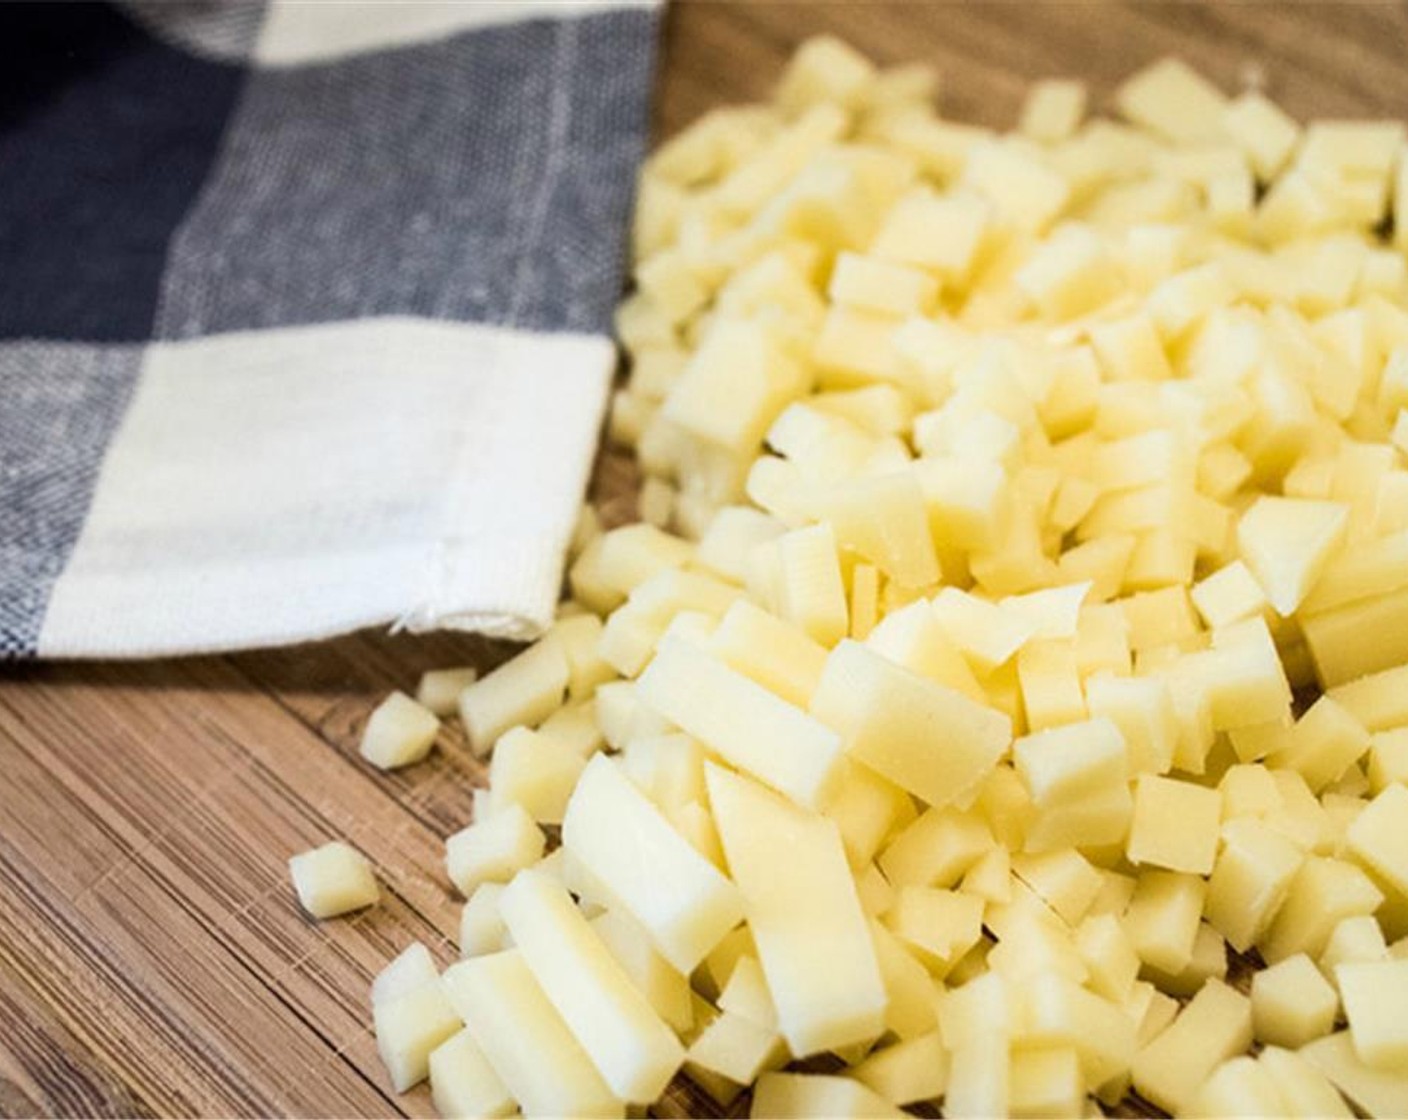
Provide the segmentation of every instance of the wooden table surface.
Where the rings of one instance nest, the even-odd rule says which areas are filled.
[[[487,665],[505,652],[470,637],[358,637],[281,651],[136,664],[40,664],[0,667],[0,1115],[428,1115],[426,1089],[398,1098],[384,1078],[369,1029],[368,984],[377,969],[412,939],[423,939],[448,963],[460,908],[441,871],[442,839],[469,821],[472,788],[484,775],[451,728],[430,761],[400,774],[378,775],[356,759],[356,739],[368,711],[390,687],[412,688],[422,669],[472,660]],[[1401,115],[1408,104],[1408,11],[1400,4],[1110,5],[1085,3],[676,3],[666,19],[655,112],[657,134],[668,134],[714,104],[763,96],[795,43],[820,29],[838,32],[883,62],[929,59],[942,67],[948,116],[999,126],[1012,124],[1029,78],[1084,76],[1102,102],[1121,76],[1163,53],[1178,52],[1230,88],[1253,67],[1263,67],[1269,91],[1297,116]],[[304,919],[284,870],[289,854],[343,836],[369,854],[386,886],[383,904],[356,917],[320,924]],[[595,490],[618,521],[630,512],[631,471],[614,458],[599,470]],[[677,1094],[666,1111],[679,1116],[692,1105]]]

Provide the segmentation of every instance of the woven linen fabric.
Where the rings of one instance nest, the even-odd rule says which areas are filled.
[[[0,657],[137,657],[293,643],[373,625],[470,628],[503,637],[531,638],[552,620],[567,544],[588,477],[615,360],[609,318],[620,289],[633,182],[644,144],[658,13],[654,0],[131,0],[126,3],[0,4]]]

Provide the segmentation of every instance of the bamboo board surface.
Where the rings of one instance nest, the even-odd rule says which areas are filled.
[[[366,634],[299,649],[137,664],[40,664],[0,667],[0,1115],[430,1115],[426,1089],[398,1098],[385,1080],[370,1032],[366,990],[376,969],[413,938],[428,942],[444,964],[453,959],[459,907],[440,871],[442,839],[469,821],[473,787],[485,774],[450,727],[430,761],[400,774],[379,775],[357,761],[356,742],[369,709],[392,687],[411,688],[423,669],[471,661],[488,667],[508,649],[464,636],[396,637]],[[983,124],[1011,126],[1028,79],[1046,76],[1086,77],[1101,104],[1119,79],[1162,53],[1179,53],[1230,89],[1250,67],[1261,67],[1270,93],[1296,116],[1403,115],[1408,108],[1408,9],[1398,4],[1101,5],[1068,3],[682,3],[667,16],[655,110],[656,134],[667,136],[710,106],[764,96],[790,50],[809,33],[836,31],[884,63],[928,59],[944,70],[946,115]],[[321,926],[303,918],[289,887],[284,861],[293,853],[340,835],[368,852],[386,888],[382,906]],[[629,517],[635,479],[627,462],[608,454],[598,469],[593,491],[613,522]],[[684,1088],[673,1090],[661,1114],[682,1116],[702,1107]]]

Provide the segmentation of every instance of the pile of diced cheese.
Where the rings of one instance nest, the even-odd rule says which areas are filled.
[[[1114,97],[1121,122],[1085,118],[1085,89],[1065,80],[1034,85],[1016,132],[1004,135],[939,117],[934,74],[919,66],[881,71],[839,41],[818,38],[797,53],[770,104],[714,111],[654,153],[641,177],[634,290],[618,317],[631,371],[610,422],[644,467],[643,522],[603,532],[584,519],[561,618],[541,642],[481,679],[434,677],[421,698],[441,714],[456,706],[473,749],[493,758],[471,825],[448,840],[448,877],[465,898],[460,961],[440,976],[420,945],[393,961],[373,990],[377,1036],[398,1090],[427,1077],[444,1116],[619,1116],[657,1100],[681,1073],[725,1109],[750,1090],[752,1116],[888,1116],[925,1101],[951,1116],[1085,1117],[1132,1094],[1177,1115],[1408,1115],[1408,219],[1405,128],[1397,122],[1294,122],[1257,91],[1230,98],[1176,60],[1140,71]],[[434,728],[401,696],[370,732],[369,758],[388,766],[423,756]]]

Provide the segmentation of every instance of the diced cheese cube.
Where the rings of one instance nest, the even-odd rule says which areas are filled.
[[[812,715],[841,735],[847,754],[932,805],[967,804],[975,796],[980,782],[991,771],[1011,740],[1010,722],[1003,716],[954,691],[893,663],[861,644],[847,638],[833,650],[811,702]],[[933,736],[942,728],[944,750],[933,750]]]
[[[837,553],[836,536],[829,522],[787,532],[777,540],[780,589],[779,606],[782,617],[798,626],[817,642],[829,647],[845,636],[849,629],[847,600]]]
[[[1038,806],[1049,807],[1070,803],[1084,795],[1125,781],[1128,769],[1128,749],[1118,727],[1109,719],[1097,718],[1021,737],[1012,745],[1015,763]]]
[[[434,713],[401,692],[395,690],[374,710],[365,727],[359,749],[363,758],[382,770],[397,768],[419,762],[429,753],[439,729],[439,722]]]
[[[888,213],[869,250],[874,257],[933,270],[947,280],[962,280],[970,270],[989,218],[990,205],[979,197],[958,195],[944,197],[925,191],[916,191],[901,198]]]
[[[1184,1112],[1192,1106],[1199,1088],[1218,1065],[1248,1048],[1252,1040],[1252,1013],[1249,999],[1213,978],[1208,981],[1172,1024],[1139,1052],[1133,1063],[1133,1085],[1138,1092],[1159,1107],[1171,1112]]]
[[[431,1054],[435,1049],[461,1029],[461,1018],[447,996],[438,977],[397,995],[374,1002],[373,1015],[378,1051],[397,1092],[404,1092],[429,1076]]]
[[[477,679],[478,671],[473,667],[462,667],[428,671],[421,676],[415,696],[416,702],[439,717],[457,714],[459,694]]]
[[[1227,822],[1223,829],[1223,845],[1208,883],[1205,912],[1210,923],[1240,952],[1245,952],[1258,942],[1276,915],[1302,862],[1304,853],[1294,841],[1254,817],[1240,817]]]
[[[1066,139],[1075,132],[1085,112],[1087,93],[1084,83],[1071,80],[1050,79],[1033,83],[1022,106],[1019,128],[1021,132],[1032,139],[1044,143],[1053,143]]]
[[[565,655],[556,641],[543,639],[465,688],[459,696],[459,711],[471,747],[480,758],[486,756],[502,734],[515,725],[536,725],[548,717],[561,703],[570,679],[570,669]]]
[[[1299,952],[1253,974],[1251,993],[1254,1033],[1259,1042],[1296,1049],[1329,1032],[1333,1027],[1339,1003],[1337,994],[1308,956]]]
[[[1143,773],[1137,779],[1134,795],[1134,811],[1125,853],[1133,864],[1148,864],[1172,870],[1204,875],[1212,873],[1218,846],[1222,802],[1217,792],[1195,784]]]
[[[1165,973],[1176,975],[1188,966],[1193,956],[1206,890],[1205,882],[1195,875],[1168,871],[1146,871],[1141,876],[1122,922],[1142,962]]]
[[[434,1107],[439,1115],[446,1120],[471,1120],[478,1117],[494,1118],[511,1116],[516,1110],[515,1102],[468,1030],[461,1029],[434,1049],[429,1055],[428,1068]]]
[[[1349,1032],[1358,1058],[1368,1066],[1397,1073],[1401,1076],[1408,1075],[1408,1017],[1403,1013],[1408,1001],[1408,960],[1387,960],[1378,962],[1348,963],[1339,965],[1335,973],[1349,1026]]]
[[[1285,1106],[1274,1075],[1251,1057],[1244,1056],[1226,1061],[1212,1072],[1197,1092],[1192,1105],[1194,1116],[1277,1116],[1282,1114]]]
[[[313,917],[320,919],[332,917],[375,904],[379,898],[379,891],[370,866],[363,855],[344,842],[336,841],[296,855],[289,860],[289,870],[301,905]]]
[[[1335,926],[1346,917],[1373,913],[1383,901],[1383,895],[1366,874],[1355,865],[1338,859],[1310,855],[1303,863],[1292,882],[1285,900],[1260,947],[1264,958],[1272,964],[1298,952],[1319,956]]]
[[[907,1114],[857,1080],[840,1076],[772,1072],[764,1074],[755,1085],[750,1116],[762,1120],[801,1120],[808,1117],[831,1117],[840,1120],[902,1120]]]
[[[1343,541],[1350,508],[1343,503],[1262,496],[1242,517],[1237,526],[1237,543],[1243,559],[1256,577],[1276,611],[1283,616],[1291,615],[1305,598]]]

